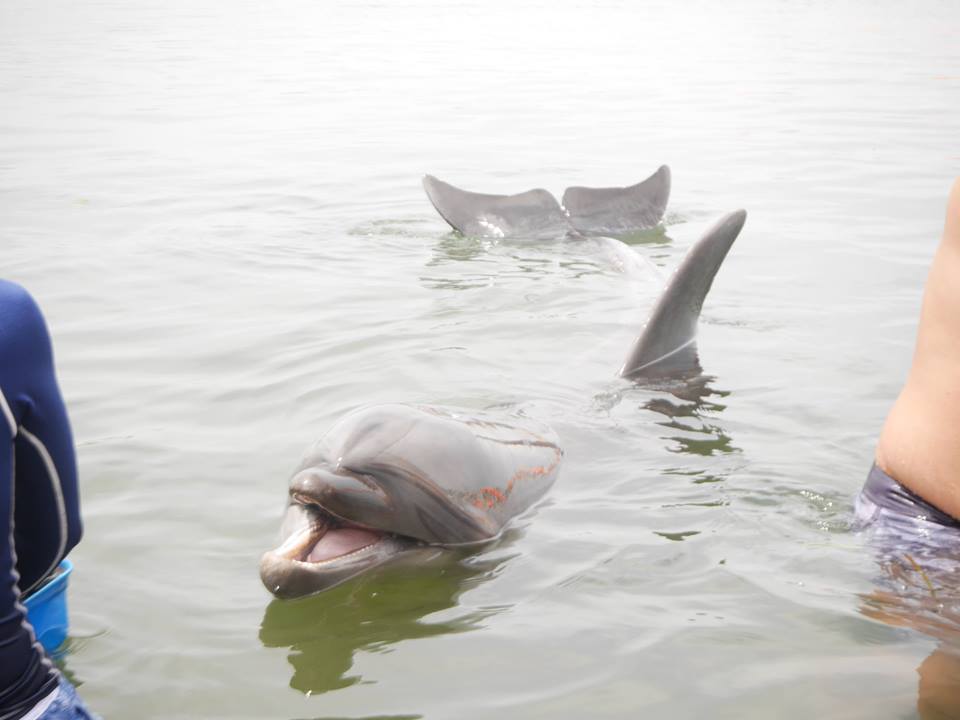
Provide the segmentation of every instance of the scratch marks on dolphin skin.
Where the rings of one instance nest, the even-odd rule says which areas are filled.
[[[485,505],[488,509],[493,507],[497,504],[501,504],[507,500],[507,495],[494,486],[483,487],[479,492],[478,496],[472,503],[477,507],[482,509]]]
[[[477,435],[476,438],[499,444],[509,446],[518,446],[543,447],[555,449],[559,449],[556,444],[543,439],[533,440],[528,439],[518,440],[511,440],[501,439],[483,435]]]
[[[550,464],[518,469],[509,480],[503,490],[492,486],[486,486],[482,488],[475,494],[469,497],[473,505],[479,509],[491,509],[508,501],[517,483],[523,480],[547,476],[557,468],[563,456],[562,450],[558,447],[549,443],[544,444],[554,448],[555,454],[554,462]]]

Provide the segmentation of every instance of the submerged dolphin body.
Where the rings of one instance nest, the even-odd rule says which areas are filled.
[[[428,406],[386,405],[363,408],[344,417],[308,452],[290,481],[288,504],[281,532],[283,544],[264,554],[260,566],[261,580],[278,597],[295,597],[323,591],[419,545],[457,546],[479,543],[497,538],[508,521],[538,501],[554,482],[563,456],[554,431],[535,422],[512,418],[509,422],[484,413]]]
[[[384,405],[360,409],[344,417],[308,453],[290,480],[288,504],[281,531],[282,545],[263,555],[259,572],[266,588],[279,597],[290,598],[321,592],[415,547],[472,545],[497,538],[509,521],[538,501],[555,481],[563,454],[553,430],[522,418],[503,419],[482,413],[429,406]],[[700,374],[696,340],[697,320],[714,277],[745,222],[746,212],[740,209],[721,218],[692,247],[667,284],[619,374],[633,382]],[[552,210],[534,223],[527,212],[530,207],[552,207],[540,190],[514,197],[468,195],[494,199],[495,211],[481,213],[498,230],[522,228],[528,234],[548,229],[570,233],[566,220]],[[614,227],[605,212],[586,212],[580,198],[569,203],[580,210],[567,219],[588,228],[585,218],[593,218],[594,226]],[[634,190],[650,180],[619,192],[625,206],[639,208]],[[589,191],[606,197],[611,207],[622,201],[606,191]],[[451,217],[471,228],[458,212],[447,207]]]

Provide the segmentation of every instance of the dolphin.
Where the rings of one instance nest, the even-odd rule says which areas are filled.
[[[350,413],[333,426],[306,454],[290,480],[287,507],[281,529],[282,543],[262,556],[259,573],[266,588],[281,599],[319,593],[409,550],[427,545],[468,546],[494,540],[509,521],[541,498],[556,479],[563,455],[556,435],[548,426],[518,417],[507,420],[482,412],[438,407],[391,404],[363,408]]]
[[[718,270],[744,225],[748,213],[741,209],[723,216],[710,227],[690,249],[670,278],[631,349],[620,371],[620,376],[635,381],[669,377],[689,377],[702,373],[696,342],[698,322],[704,301]]]
[[[648,178],[632,186],[605,188],[570,187],[563,193],[562,206],[550,192],[540,188],[513,195],[491,195],[462,190],[431,175],[423,177],[423,187],[432,204],[445,221],[464,235],[495,238],[520,237],[535,239],[564,237],[581,238],[602,235],[621,235],[655,227],[662,219],[670,194],[671,172],[664,164]]]
[[[262,556],[259,573],[266,588],[280,598],[291,598],[321,592],[420,546],[474,546],[497,539],[511,519],[524,512],[544,495],[556,479],[563,456],[556,434],[548,427],[526,418],[502,418],[478,411],[394,404],[360,408],[339,421],[308,452],[291,477],[280,545]],[[636,383],[667,378],[692,378],[701,374],[696,339],[698,318],[716,273],[746,221],[746,211],[739,210],[721,217],[692,247],[673,274],[620,369],[620,376]],[[501,229],[509,213],[501,210]]]

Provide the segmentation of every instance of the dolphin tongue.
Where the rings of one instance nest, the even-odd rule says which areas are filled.
[[[359,528],[337,528],[326,531],[306,557],[306,562],[322,562],[341,557],[369,546],[379,541],[383,537],[382,533]]]

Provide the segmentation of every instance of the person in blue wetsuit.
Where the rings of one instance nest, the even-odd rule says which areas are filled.
[[[68,417],[56,382],[51,342],[43,317],[32,297],[20,286],[0,279],[0,524],[0,634],[0,720],[56,720],[60,718],[90,718],[69,682],[59,672],[36,639],[21,599],[42,584],[81,538],[81,530],[75,454]]]

